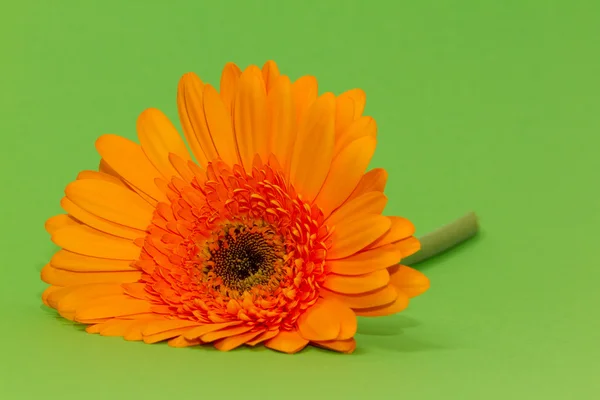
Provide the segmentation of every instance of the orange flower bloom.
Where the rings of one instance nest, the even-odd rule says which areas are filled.
[[[66,213],[50,218],[45,225],[54,243],[61,247],[41,273],[42,279],[51,285],[43,294],[43,301],[67,319],[88,325],[87,332],[153,343],[167,340],[174,348],[210,343],[220,350],[259,344],[286,353],[295,353],[310,344],[346,353],[354,351],[358,316],[383,316],[403,311],[411,297],[421,294],[430,286],[426,276],[397,262],[420,249],[412,225],[406,218],[381,216],[388,198],[383,194],[388,174],[382,169],[366,170],[376,147],[376,121],[363,114],[365,94],[356,88],[337,97],[328,92],[318,97],[316,79],[307,75],[292,83],[271,61],[262,68],[251,66],[243,71],[229,63],[222,73],[220,92],[191,73],[184,75],[179,84],[177,99],[182,128],[196,163],[173,125],[158,109],[148,109],[140,115],[137,125],[139,144],[115,135],[102,135],[95,144],[102,159],[98,171],[83,171],[66,189],[61,205]]]

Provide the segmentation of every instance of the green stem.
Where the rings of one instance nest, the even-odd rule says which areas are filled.
[[[421,243],[421,249],[413,255],[402,260],[401,263],[405,265],[413,265],[419,263],[446,251],[475,236],[479,229],[477,217],[473,211],[464,216],[446,225],[441,227],[434,231],[425,235],[419,239]]]

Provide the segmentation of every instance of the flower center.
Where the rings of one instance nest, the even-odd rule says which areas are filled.
[[[325,261],[328,250],[331,246],[331,233],[318,206],[303,201],[287,181],[280,169],[255,159],[255,164],[250,175],[239,164],[230,167],[221,162],[209,163],[204,172],[197,167],[191,169],[195,176],[188,182],[175,177],[166,187],[168,202],[158,204],[138,265],[144,274],[145,289],[153,298],[153,305],[164,306],[183,319],[215,323],[241,320],[260,327],[293,330],[299,315],[317,301],[326,276]]]
[[[283,258],[283,245],[280,237],[273,232],[272,228],[265,224],[259,222],[250,226],[242,225],[227,224],[214,235],[213,239],[207,242],[207,249],[203,266],[203,275],[212,281],[214,289],[227,292],[230,296],[248,291],[255,287],[267,285],[274,279]]]

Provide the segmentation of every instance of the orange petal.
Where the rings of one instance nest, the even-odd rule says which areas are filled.
[[[366,251],[362,251],[346,258],[335,260],[331,260],[327,261],[327,269],[334,273],[342,275],[360,275],[370,273],[396,264],[401,261],[402,254],[398,248],[394,245],[389,245],[382,247]]]
[[[218,93],[211,85],[205,85],[203,93],[203,104],[207,127],[219,158],[230,166],[239,163],[239,156],[232,125],[230,113],[225,107]]]
[[[126,294],[130,295],[132,297],[139,299],[148,299],[148,293],[146,290],[146,283],[136,282],[134,283],[126,283],[122,285],[123,289],[124,289]]]
[[[383,235],[389,230],[391,223],[390,218],[376,214],[362,214],[357,217],[340,222],[335,227],[332,236],[333,246],[329,251],[327,255],[327,260],[332,260],[344,258],[354,254],[365,248]]]
[[[98,324],[105,323],[111,320],[110,318],[105,318],[95,319],[85,320],[85,322],[79,321],[74,319],[75,314],[73,313],[68,313],[66,314],[62,312],[58,312],[60,316],[71,321],[86,325],[93,324]]]
[[[221,98],[217,95],[214,101],[209,101],[209,105],[206,104],[208,99],[205,96],[206,93],[214,93],[217,91],[213,88],[207,89],[208,84],[201,87],[191,84],[186,86],[186,100],[188,116],[196,138],[208,162],[216,160],[219,156],[215,144],[211,135],[211,130],[216,132],[210,125],[205,111],[205,107],[212,109],[219,107],[227,118],[225,119],[228,121],[229,117],[223,105]],[[219,134],[227,134],[225,131]]]
[[[100,180],[113,183],[127,189],[126,185],[123,181],[114,171],[115,176],[104,172],[85,170],[79,173],[76,179],[79,180],[87,179]],[[107,168],[109,168],[108,164],[103,160],[101,162]]]
[[[309,341],[300,335],[298,331],[295,330],[291,331],[281,331],[275,336],[271,339],[266,342],[265,346],[271,349],[282,352],[290,354],[296,353],[305,348]]]
[[[194,321],[177,319],[170,320],[158,320],[150,322],[142,331],[143,336],[150,336],[155,335],[162,332],[169,331],[176,329],[188,328],[195,327],[199,326],[199,323]]]
[[[348,91],[341,94],[340,97],[347,97],[352,99],[354,103],[354,119],[357,119],[363,114],[366,103],[366,93],[361,89],[357,89],[352,89]]]
[[[67,185],[65,192],[68,198],[74,203],[86,211],[100,217],[118,224],[137,229],[144,232],[150,224],[153,216],[154,208],[142,199],[135,193],[122,187],[109,182],[97,180],[85,179],[87,180],[77,180]]]
[[[48,297],[48,302],[51,307],[59,310],[68,311],[74,311],[78,305],[91,299],[100,298],[110,296],[119,295],[124,293],[123,289],[120,284],[110,283],[91,283],[93,284],[72,285],[53,292]]]
[[[158,201],[148,195],[138,188],[128,183],[124,182],[126,188],[137,193],[141,198],[153,207],[156,207]],[[160,190],[164,193],[167,193],[163,191],[162,190],[162,189],[158,189]],[[158,178],[156,179],[160,179],[162,178]]]
[[[429,278],[419,271],[407,266],[401,265],[394,270],[396,271],[390,272],[391,284],[406,294],[411,298],[422,294],[429,289],[430,285]]]
[[[357,330],[357,325],[358,323],[355,312],[344,304],[340,302],[340,308],[338,313],[336,316],[340,321],[340,331],[336,339],[339,340],[344,340],[352,338],[356,334]]]
[[[132,271],[137,271],[136,268],[132,266],[132,261],[90,257],[65,250],[60,250],[54,254],[49,263],[55,268],[75,272],[109,272]]]
[[[107,163],[128,183],[137,188],[156,201],[167,201],[165,194],[159,190],[154,183],[154,179],[162,175],[154,166],[146,156],[141,146],[125,138],[111,134],[107,134],[100,137],[96,142],[96,148],[98,152]]]
[[[194,125],[202,120],[196,117],[193,123],[191,119],[191,114],[199,112],[202,108],[202,95],[204,84],[196,74],[192,73],[186,73],[181,78],[178,85],[177,98],[177,104],[180,120],[185,137],[197,161],[201,166],[206,167],[209,154],[205,153],[199,140],[199,136],[205,138],[204,132],[205,124],[200,127]],[[203,132],[196,132],[200,128]]]
[[[111,299],[111,296],[103,296],[97,299],[93,299],[81,300],[84,299],[81,295],[77,298],[77,302],[76,304],[72,297],[70,297],[68,302],[60,302],[59,304],[58,311],[61,316],[69,320],[86,324],[93,324],[97,323],[106,322],[113,318],[93,318],[85,320],[80,320],[76,319],[77,310],[85,304],[83,303],[88,304],[93,301],[97,301],[99,299],[103,302]],[[66,306],[68,303],[69,307]]]
[[[290,173],[290,179],[295,188],[305,201],[312,201],[321,189],[329,171],[333,156],[335,97],[330,93],[326,93],[318,99],[308,111],[306,117],[302,119],[299,125],[297,138],[293,150]]]
[[[239,80],[241,73],[240,68],[235,64],[230,62],[226,64],[222,72],[220,83],[220,93],[223,103],[227,110],[231,113]]]
[[[405,218],[394,216],[390,216],[391,226],[389,231],[384,235],[376,241],[371,244],[368,248],[374,248],[383,246],[411,237],[415,232],[415,228],[411,221]]]
[[[369,273],[361,275],[348,276],[331,273],[327,277],[323,285],[323,287],[336,292],[344,294],[357,294],[369,292],[385,287],[390,281],[390,276],[387,269],[379,269],[379,270]]]
[[[103,159],[101,159],[99,164],[98,171],[101,173],[112,176],[124,184],[124,183],[121,176]]]
[[[79,285],[93,283],[116,283],[135,282],[139,280],[142,274],[138,271],[116,272],[74,272],[55,268],[48,264],[41,270],[41,279],[45,282],[53,285],[62,286]]]
[[[170,162],[173,167],[177,172],[186,183],[191,183],[192,179],[193,179],[194,175],[188,167],[188,163],[194,161],[189,160],[185,160],[173,153],[170,153],[168,156]]]
[[[48,233],[52,235],[57,231],[65,227],[72,226],[76,226],[80,225],[80,223],[68,215],[64,214],[60,214],[49,218],[45,224],[45,228]]]
[[[317,99],[318,95],[318,84],[316,78],[312,76],[302,76],[292,84],[292,92],[294,100],[294,104],[296,109],[296,120],[300,121],[308,111],[309,109]]]
[[[326,289],[321,289],[321,295],[326,298],[341,301],[349,307],[355,309],[377,307],[387,305],[395,301],[398,295],[397,290],[391,284],[383,288],[366,294],[350,295],[333,292]]]
[[[73,292],[73,291],[79,287],[77,286],[62,287],[56,286],[50,286],[52,287],[61,288],[55,290],[49,291],[46,295],[46,299],[45,303],[50,307],[57,309],[58,307],[58,302],[66,296]]]
[[[206,180],[206,171],[201,167],[193,161],[189,161],[187,165],[190,170],[194,175],[194,176],[202,185]]]
[[[214,324],[208,324],[196,327],[188,331],[183,335],[186,339],[191,340],[195,340],[208,333],[224,329],[241,324],[241,321],[234,321],[230,322]]]
[[[250,346],[254,346],[258,344],[266,341],[278,335],[279,331],[279,330],[275,329],[277,330],[271,330],[263,332],[261,335],[247,342],[246,344]]]
[[[345,220],[352,218],[361,213],[368,214],[381,214],[383,211],[387,203],[387,196],[380,192],[375,191],[373,192],[369,192],[359,196],[350,201],[345,202],[342,206],[335,210],[326,220],[326,224],[330,226],[334,226]]]
[[[126,332],[123,336],[124,339],[130,341],[139,341],[143,340],[142,331],[147,324],[153,321],[148,319],[144,319],[142,320],[137,320],[131,325],[129,327]]]
[[[336,141],[334,148],[334,154],[338,154],[351,143],[360,138],[366,137],[370,137],[375,140],[377,136],[377,125],[375,121],[372,117],[361,117],[350,124],[346,130],[340,133],[340,134]]]
[[[99,324],[89,325],[85,328],[85,331],[90,334],[98,334],[101,328],[103,327],[104,323],[97,323]]]
[[[291,158],[296,137],[296,112],[293,99],[290,79],[286,76],[280,76],[275,82],[273,87],[267,97],[267,124],[270,141],[269,147],[281,165],[286,177],[289,177],[291,165]]]
[[[186,327],[163,331],[150,335],[145,335],[144,333],[147,328],[147,326],[142,330],[142,334],[144,343],[149,344],[157,343],[166,340],[179,336],[186,332],[190,328]]]
[[[105,328],[108,324],[112,324],[112,323],[121,321],[122,320],[114,319],[106,319],[97,322],[93,324],[86,325],[85,330],[87,333],[92,334],[99,334],[101,329]]]
[[[136,260],[139,256],[141,250],[130,240],[108,235],[89,227],[82,225],[77,226],[70,226],[57,230],[51,237],[52,241],[57,245],[72,252],[93,257],[108,258],[124,260]]]
[[[112,222],[91,213],[85,210],[66,197],[64,197],[60,203],[61,207],[74,218],[91,227],[99,231],[125,239],[134,240],[145,236],[145,232],[140,230]],[[141,202],[147,203],[139,198]]]
[[[168,341],[168,345],[175,348],[182,348],[194,346],[195,346],[203,343],[199,340],[187,340],[183,335],[174,338]]]
[[[343,340],[322,341],[314,342],[312,343],[316,345],[330,350],[331,350],[343,353],[350,354],[354,351],[356,347],[356,343],[354,338],[351,339]]]
[[[344,148],[333,160],[328,174],[324,184],[315,201],[322,210],[325,216],[327,216],[347,199],[358,184],[367,168],[375,151],[376,145],[376,139],[369,137],[363,137],[354,141]]]
[[[145,312],[143,313],[132,314],[128,315],[119,317],[120,319],[135,320],[143,320],[147,321],[152,320],[152,321],[159,320],[165,320],[169,318],[165,315],[163,315],[157,314],[153,312]],[[123,284],[122,286],[123,286],[127,284]]]
[[[262,331],[254,331],[227,337],[215,342],[214,345],[215,348],[221,351],[229,351],[234,349],[246,343],[256,337],[262,333]]]
[[[274,61],[270,60],[263,65],[262,70],[263,80],[265,84],[266,92],[270,92],[278,78],[280,77],[280,72],[277,65]]]
[[[221,339],[245,333],[253,329],[252,326],[241,325],[243,326],[235,326],[207,333],[201,336],[201,340],[206,343],[212,342]]]
[[[120,337],[124,336],[127,332],[136,322],[136,320],[126,320],[112,319],[103,324],[93,325],[98,326],[97,330],[99,334],[103,336],[114,337]],[[88,333],[92,333],[94,332],[89,330]]]
[[[155,205],[157,201],[149,196],[139,189],[127,182],[115,171],[108,165],[106,161],[102,159],[99,167],[100,171],[83,171],[79,173],[76,179],[78,180],[89,179],[107,181],[118,185],[126,189],[137,193],[140,197],[151,205]]]
[[[364,174],[357,186],[347,200],[350,201],[359,196],[365,193],[375,191],[384,192],[385,187],[387,182],[388,175],[385,169],[380,168],[376,168]]]
[[[48,301],[49,296],[54,292],[58,291],[59,290],[64,288],[60,286],[50,286],[46,288],[42,294],[42,299],[43,303],[47,306],[51,306],[50,305]]]
[[[394,302],[380,307],[376,307],[363,309],[355,309],[356,315],[363,317],[375,317],[391,315],[402,311],[408,306],[409,302],[409,297],[404,293],[398,290],[398,296]]]
[[[75,320],[82,321],[93,319],[106,318],[111,318],[140,313],[147,313],[151,311],[151,305],[148,301],[135,299],[125,295],[114,296],[106,297],[88,302],[82,305],[76,309],[76,313]]]
[[[354,110],[355,106],[354,101],[351,97],[343,94],[336,98],[336,120],[335,124],[336,138],[336,142],[338,141],[342,133],[346,131],[348,127],[354,120]]]
[[[340,333],[341,325],[338,315],[345,312],[345,306],[334,299],[328,299],[320,298],[315,304],[304,312],[297,320],[297,325],[300,333],[304,338],[312,341],[317,340],[332,340],[337,338]]]
[[[255,154],[259,155],[261,159],[266,160],[268,156],[268,145],[270,140],[267,136],[266,107],[266,92],[261,71],[255,66],[250,66],[241,75],[235,100],[234,113],[234,130],[242,164],[249,174],[252,169],[252,164]]]
[[[168,159],[168,155],[173,152],[186,161],[192,159],[181,137],[172,123],[160,110],[150,108],[142,112],[139,116],[137,122],[137,128],[138,138],[142,148],[147,157],[157,170],[167,179],[178,175],[176,170],[172,166]]]
[[[402,258],[405,258],[419,251],[421,247],[420,242],[416,237],[410,237],[393,243],[402,253]]]
[[[79,188],[84,187],[95,186],[95,182],[101,182],[103,181],[83,180],[79,180],[71,183],[67,187],[67,191],[68,196],[61,199],[61,207],[66,211],[74,218],[93,228],[108,234],[131,240],[146,236],[145,228],[141,229],[120,223],[115,215],[109,214],[111,210],[103,208],[101,204],[97,204],[91,205],[88,198],[80,196]],[[121,189],[127,193],[131,193],[141,203],[146,207],[153,209],[151,205],[134,192],[128,189]],[[129,221],[133,217],[126,217],[121,220]],[[98,200],[102,201],[107,197],[100,196]],[[104,210],[107,216],[98,215]],[[114,187],[120,187],[110,183],[106,183]],[[121,211],[120,215],[126,215],[125,211]],[[71,190],[76,187],[77,193]],[[150,222],[148,218],[146,227]],[[96,212],[89,211],[90,208]],[[96,200],[91,200],[92,203]],[[111,219],[107,218],[110,215]]]

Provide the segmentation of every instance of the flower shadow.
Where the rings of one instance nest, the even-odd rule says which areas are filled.
[[[362,335],[377,336],[394,336],[403,332],[404,329],[416,327],[420,325],[419,321],[409,317],[401,315],[396,315],[385,318],[363,318],[359,317],[358,328],[357,333]]]
[[[71,326],[75,330],[83,332],[86,328],[86,325],[69,320],[59,315],[57,311],[43,304],[40,305],[40,309],[44,315],[51,319],[62,326]]]
[[[445,346],[415,338],[403,333],[391,336],[381,336],[374,340],[369,341],[363,348],[365,354],[370,349],[376,349],[383,350],[387,352],[392,351],[406,353],[430,351],[447,349]],[[359,336],[356,340],[360,340]]]
[[[413,318],[401,314],[382,318],[360,318],[357,334],[357,340],[363,338],[369,343],[361,350],[366,353],[370,349],[382,349],[387,351],[412,352],[427,351],[444,349],[447,347],[438,344],[415,338],[405,331],[422,325],[419,321]]]

